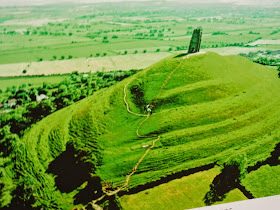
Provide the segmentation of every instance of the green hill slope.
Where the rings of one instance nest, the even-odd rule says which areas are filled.
[[[102,183],[112,182],[114,187],[124,184],[126,177],[147,149],[141,146],[151,145],[154,139],[154,134],[161,135],[160,139],[140,164],[136,172],[131,178],[128,188],[133,187],[157,180],[170,174],[216,162],[222,162],[230,156],[239,153],[246,153],[249,165],[254,165],[259,161],[267,158],[279,142],[280,102],[280,81],[277,77],[277,72],[237,56],[228,56],[224,57],[213,53],[208,53],[201,55],[193,56],[188,59],[181,57],[170,57],[148,68],[110,88],[96,92],[93,96],[47,117],[32,127],[22,140],[22,145],[18,154],[16,170],[12,172],[5,171],[11,178],[16,179],[16,174],[28,174],[30,185],[24,186],[28,188],[33,187],[32,192],[37,204],[55,208],[60,206],[69,207],[73,204],[73,196],[79,204],[76,194],[82,191],[79,186],[97,175],[101,178]],[[139,134],[150,136],[150,138],[137,138],[136,131],[139,125],[145,118],[133,115],[127,112],[124,100],[124,88],[127,84],[127,98],[130,108],[133,112],[146,114],[145,109],[145,104],[152,104],[154,113],[149,118],[139,129]],[[63,176],[68,176],[80,169],[80,176],[68,181],[73,185],[68,188],[63,185]],[[78,167],[67,167],[70,155]],[[63,166],[67,168],[67,175],[62,172]],[[98,198],[99,191],[91,198]],[[60,162],[57,160],[64,157],[69,157]],[[174,69],[176,69],[170,78],[166,80]]]

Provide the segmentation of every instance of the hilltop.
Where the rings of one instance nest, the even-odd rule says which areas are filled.
[[[275,71],[238,56],[223,56],[213,53],[207,53],[202,55],[192,56],[187,59],[183,56],[171,56],[161,61],[123,81],[109,88],[98,91],[92,96],[47,117],[32,127],[24,136],[20,145],[15,146],[15,152],[16,162],[14,166],[6,167],[5,173],[6,181],[16,186],[26,183],[22,189],[30,194],[25,197],[18,192],[18,199],[25,199],[31,203],[35,201],[35,206],[42,206],[50,208],[69,208],[74,204],[86,203],[98,198],[102,195],[101,184],[115,189],[125,184],[126,176],[131,173],[136,164],[159,135],[160,138],[139,165],[129,181],[128,190],[140,185],[144,185],[181,171],[218,163],[222,164],[228,157],[238,154],[246,154],[248,166],[253,166],[269,157],[271,153],[279,142],[280,102],[280,82]],[[145,107],[148,103],[152,105],[153,114],[144,122],[147,113]],[[124,90],[129,108],[132,112],[142,114],[143,117],[134,115],[128,112],[124,99]],[[137,136],[136,130],[142,136],[146,138]],[[7,192],[7,200],[11,199]]]

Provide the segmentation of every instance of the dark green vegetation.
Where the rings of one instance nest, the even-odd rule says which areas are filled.
[[[279,53],[280,55],[280,50],[274,50],[276,51],[271,50],[267,50],[265,51],[251,52],[247,54],[243,53],[239,54],[239,55],[247,58],[251,60],[256,63],[263,64],[261,65],[274,66],[278,66],[279,71],[280,69],[280,60]]]
[[[32,6],[27,7],[19,6],[16,13],[13,7],[0,7],[0,14],[0,35],[0,64],[10,63],[50,61],[72,59],[84,57],[100,57],[104,56],[163,52],[187,49],[193,29],[199,26],[203,28],[204,33],[201,45],[202,48],[212,48],[232,46],[243,46],[248,43],[261,39],[279,39],[279,11],[278,7],[262,9],[256,6],[249,6],[226,4],[201,4],[176,2],[150,1],[149,3],[133,2],[103,3],[93,4],[62,3],[54,5]]]
[[[130,82],[127,88],[129,106],[136,113],[145,113],[144,105],[154,102],[153,115],[140,128],[140,135],[160,134],[161,138],[139,166],[129,183],[129,189],[155,181],[178,172],[211,164],[222,165],[221,175],[234,172],[235,176],[229,181],[222,182],[233,184],[228,190],[236,190],[236,186],[243,180],[248,168],[257,166],[265,160],[275,159],[278,155],[276,145],[280,142],[278,125],[280,120],[279,102],[280,86],[277,72],[238,56],[219,56],[213,52],[184,59],[179,56],[172,56],[108,88],[94,92],[93,95],[56,112],[38,122],[25,132],[20,139],[14,134],[5,135],[5,139],[0,142],[9,149],[2,151],[1,159],[2,205],[19,205],[23,203],[28,207],[61,208],[69,208],[75,205],[84,205],[102,195],[101,184],[108,184],[114,187],[121,186],[132,169],[146,150],[142,146],[151,144],[154,138],[137,138],[136,129],[143,119],[127,112],[123,99],[124,95],[123,90],[126,84]],[[162,90],[162,84],[179,63],[182,63]],[[117,197],[100,205],[116,205]],[[213,181],[208,198],[212,196],[217,184]],[[65,179],[70,174],[72,179]],[[223,195],[217,200],[223,200]],[[89,196],[84,198],[84,193]]]
[[[135,73],[133,70],[129,72],[108,72],[106,73],[100,72],[92,74],[90,73],[79,74],[78,72],[74,72],[70,75],[56,76],[51,76],[46,78],[60,77],[61,82],[52,84],[44,82],[44,77],[27,77],[31,83],[27,84],[22,84],[18,86],[7,87],[6,91],[1,93],[2,98],[2,102],[4,106],[1,111],[0,122],[2,129],[6,126],[8,126],[12,133],[22,136],[25,129],[30,127],[30,125],[40,120],[44,117],[54,112],[55,111],[70,105],[92,94],[97,90],[111,86],[117,82]],[[41,86],[36,83],[41,79]],[[11,78],[2,78],[3,81],[8,80]],[[5,135],[1,136],[2,139]],[[14,81],[18,78],[14,78]],[[24,79],[22,78],[18,80]]]
[[[6,108],[2,108],[0,116],[0,122],[1,126],[0,133],[0,139],[1,151],[0,149],[1,163],[0,177],[1,179],[1,207],[11,202],[9,208],[14,209],[23,208],[30,209],[31,207],[44,206],[47,208],[62,208],[61,204],[51,203],[45,204],[39,201],[39,204],[33,203],[38,199],[36,195],[32,194],[34,189],[39,190],[41,187],[41,182],[34,182],[34,178],[31,174],[27,176],[21,172],[18,164],[22,164],[25,150],[20,138],[22,138],[36,122],[56,111],[72,104],[91,95],[97,90],[111,86],[135,73],[133,70],[128,72],[99,72],[94,74],[88,73],[80,74],[74,71],[71,75],[51,76],[44,78],[44,76],[38,77],[16,78],[1,78],[5,82],[11,80],[19,80],[18,86],[7,87],[6,91],[1,93],[5,104],[9,103],[10,99],[15,100],[14,104]],[[65,145],[57,142],[57,138],[65,138],[55,129],[50,132],[48,137],[52,152],[48,155],[60,156],[49,165],[47,172],[56,175],[56,179],[57,188],[64,192],[69,193],[78,187],[86,181],[88,181],[87,186],[74,197],[78,203],[83,201],[87,197],[93,198],[101,194],[92,192],[101,189],[100,183],[100,179],[91,175],[91,170],[95,169],[99,157],[94,155],[89,156],[88,160],[82,158],[89,152],[82,150],[78,152],[75,148],[75,143],[68,145],[65,151],[61,153]],[[73,129],[72,139],[82,138],[74,132],[78,129],[74,126],[82,127],[73,121],[71,128]],[[51,78],[58,78],[59,83],[44,83]],[[69,177],[69,168],[80,173]],[[8,170],[16,170],[12,177],[7,175]],[[48,97],[43,100],[37,98],[41,95]],[[83,137],[86,135],[89,137],[93,134],[84,132]],[[11,179],[16,180],[17,185],[14,185]],[[23,84],[24,81],[30,84]],[[99,182],[99,187],[95,184]]]
[[[210,186],[210,190],[206,194],[204,198],[205,204],[207,205],[211,205],[218,201],[223,201],[225,198],[227,193],[236,188],[238,188],[241,181],[245,176],[246,170],[246,159],[244,155],[238,155],[232,156],[224,163],[220,174],[217,176],[215,178]]]

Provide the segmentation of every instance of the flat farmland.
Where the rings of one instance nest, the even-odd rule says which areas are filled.
[[[279,30],[280,24],[276,15],[271,15],[274,11],[262,13],[257,16],[252,17],[248,14],[255,14],[253,9],[240,8],[239,16],[233,17],[221,16],[218,8],[213,8],[212,12],[205,8],[199,8],[204,13],[203,18],[198,11],[190,8],[182,10],[175,5],[167,5],[172,8],[176,7],[177,12],[165,10],[160,8],[152,13],[143,12],[141,4],[135,13],[130,14],[131,8],[130,4],[114,4],[114,10],[108,10],[105,3],[96,5],[93,14],[90,6],[85,7],[78,5],[73,15],[71,6],[65,5],[63,9],[55,8],[51,5],[40,8],[35,7],[25,8],[25,13],[0,18],[0,64],[26,63],[35,62],[70,60],[80,58],[89,58],[122,55],[131,55],[144,53],[173,52],[187,49],[193,29],[203,27],[202,49],[240,46],[260,40],[274,40],[274,44],[269,46],[261,46],[267,49],[274,48],[280,39]],[[0,11],[13,14],[12,9],[3,7]],[[84,64],[81,71],[91,70]],[[8,66],[1,66],[0,75],[5,75],[1,72]],[[50,14],[45,14],[45,9],[53,10]],[[64,68],[59,68],[55,71],[65,72]],[[33,9],[37,9],[39,13],[32,13]],[[122,64],[115,69],[123,69]],[[158,56],[153,55],[155,63]],[[147,60],[146,67],[150,64]],[[18,68],[17,73],[21,73]]]
[[[128,70],[135,69],[137,70],[146,68],[151,65],[171,55],[173,52],[166,51],[164,52],[143,53],[143,48],[139,48],[138,50],[140,53],[135,54],[133,53],[125,55],[115,55],[100,57],[78,58],[74,59],[62,60],[49,61],[33,62],[29,62],[6,64],[0,64],[0,76],[13,76],[38,75],[42,75],[61,74],[70,73],[74,71],[85,72],[109,71],[124,70]],[[203,51],[211,52],[215,52],[221,55],[237,55],[240,53],[244,53],[255,52],[260,50],[264,51],[271,48],[260,46],[262,47],[247,48],[249,47],[233,47],[213,48],[203,49]],[[187,53],[187,50],[181,50],[177,53]],[[22,73],[25,69],[27,73]],[[134,50],[130,50],[131,52]]]
[[[219,168],[215,168],[209,170],[196,173],[183,178],[174,180],[156,187],[142,191],[136,194],[129,195],[125,195],[120,198],[122,207],[125,209],[137,210],[146,209],[167,209],[189,209],[194,208],[201,207],[205,206],[203,199],[205,195],[210,189],[210,185],[215,177],[219,174]],[[224,203],[243,200],[247,199],[240,190],[236,189],[228,193],[228,194],[223,202],[219,202],[219,204]]]
[[[159,53],[136,54],[126,55],[110,56],[95,58],[80,58],[69,60],[51,61],[47,61],[26,63],[4,64],[0,64],[0,76],[5,76],[28,75],[40,75],[61,74],[70,73],[74,71],[85,72],[108,71],[120,70],[143,69],[170,55],[170,52],[161,52]],[[23,70],[26,70],[26,73],[23,73]]]

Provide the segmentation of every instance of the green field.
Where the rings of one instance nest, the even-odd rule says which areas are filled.
[[[144,118],[132,115],[127,112],[123,99],[124,86],[129,82],[127,89],[129,105],[134,112],[139,113],[144,112],[143,107],[154,100],[154,113],[139,129],[140,135],[148,135],[152,133],[160,134],[161,138],[140,164],[136,172],[130,179],[128,189],[158,180],[170,174],[216,162],[223,163],[228,157],[238,154],[246,154],[249,166],[255,165],[258,161],[266,159],[279,141],[279,97],[280,89],[277,71],[251,62],[238,56],[219,56],[213,52],[188,58],[171,56],[110,88],[98,91],[92,96],[47,117],[32,127],[23,137],[21,143],[25,146],[20,148],[21,153],[16,154],[18,164],[16,169],[5,168],[8,180],[13,178],[18,173],[30,174],[29,179],[31,184],[27,189],[32,186],[37,186],[32,192],[32,196],[43,195],[48,197],[40,197],[33,206],[45,206],[49,208],[55,208],[47,200],[54,200],[60,207],[73,205],[73,196],[80,191],[77,187],[90,180],[86,174],[93,173],[101,178],[102,183],[112,183],[112,188],[123,185],[126,177],[145,152],[143,145],[150,145],[154,138],[138,138],[135,131]],[[90,164],[90,168],[83,172],[82,180],[72,180],[75,184],[67,194],[55,189],[56,185],[61,188],[50,173],[45,173],[53,163],[64,157],[69,162],[64,153],[68,154],[70,146],[74,148],[75,157],[79,159],[75,166],[70,168],[66,165],[55,165],[75,174],[75,167],[83,167],[83,162]],[[175,68],[176,70],[164,87],[160,88],[168,76]],[[132,94],[141,94],[136,99]],[[231,201],[241,198],[233,196]],[[140,92],[130,92],[134,88]],[[37,167],[30,167],[31,163]]]
[[[203,28],[202,48],[240,47],[260,39],[273,40],[279,40],[279,15],[274,8],[268,8],[260,13],[257,7],[245,8],[240,6],[234,11],[236,16],[221,15],[220,8],[210,4],[206,6],[194,4],[176,4],[168,2],[161,2],[160,8],[155,1],[146,6],[138,2],[130,4],[119,2],[112,5],[116,9],[110,9],[106,3],[87,5],[79,4],[75,5],[77,11],[73,14],[71,5],[60,3],[58,7],[51,5],[23,7],[16,8],[26,12],[17,14],[9,7],[0,7],[0,22],[4,23],[0,27],[0,64],[6,64],[23,63],[21,68],[26,68],[25,64],[32,62],[69,60],[80,58],[103,57],[121,55],[129,55],[150,53],[155,55],[160,52],[170,52],[187,49],[193,29],[199,26]],[[279,45],[260,45],[261,48],[270,49],[279,49]],[[230,13],[232,9],[230,5],[222,5],[224,14]],[[6,66],[0,66],[0,71],[5,71]],[[43,69],[46,74],[49,70]],[[94,15],[91,8],[94,7]],[[64,70],[60,65],[59,69]]]
[[[146,190],[140,192],[136,194],[121,196],[121,204],[124,209],[138,210],[145,209],[179,209],[188,209],[201,207],[205,206],[203,199],[205,195],[210,189],[210,185],[215,176],[219,173],[219,168],[215,168],[210,170],[197,173],[180,179],[174,180],[168,183]],[[235,189],[228,194],[223,202],[219,202],[218,204],[248,199],[237,189]]]
[[[87,72],[91,72],[93,73],[99,71],[105,72],[110,71],[124,70],[125,71],[133,69],[142,69],[146,68],[160,60],[171,55],[171,52],[160,52],[158,53],[147,53],[135,54],[121,55],[101,57],[87,58],[80,58],[68,60],[47,61],[26,63],[0,64],[0,76],[6,77],[8,76],[12,76],[39,75],[65,74],[70,73],[74,71],[78,71],[82,73]],[[24,69],[27,72],[23,73]]]
[[[7,87],[10,87],[14,85],[18,87],[24,84],[26,85],[30,84],[30,86],[32,86],[36,87],[41,85],[44,83],[53,84],[58,83],[64,80],[65,79],[70,77],[70,75],[55,75],[53,76],[33,76],[27,77],[29,76],[23,77],[0,77],[1,87],[2,91],[5,91]]]
[[[257,198],[259,198],[269,196],[278,195],[280,194],[279,185],[278,186],[279,181],[279,177],[280,167],[278,166],[272,167],[268,165],[265,165],[260,168],[256,171],[254,171],[247,175],[247,177],[243,180],[243,184],[246,188],[248,190]]]
[[[251,3],[246,6],[234,3],[203,3],[195,1],[151,1],[147,3],[132,1],[89,3],[78,1],[41,2],[41,5],[25,5],[3,6],[5,0],[0,3],[0,102],[4,104],[0,114],[0,208],[17,209],[90,209],[99,207],[107,209],[186,209],[280,194],[279,188],[280,100],[280,82],[277,68],[280,34],[280,24],[279,3],[265,9]],[[203,27],[201,53],[186,57],[192,33],[196,27]],[[272,68],[257,64],[237,54],[246,53],[248,58],[253,60],[252,56],[274,59]],[[8,106],[7,101],[16,97],[17,104]],[[45,101],[36,100],[38,95],[49,96]],[[152,114],[148,113],[147,104],[152,110]],[[229,184],[221,190],[223,183]],[[134,69],[141,71],[128,71]]]

